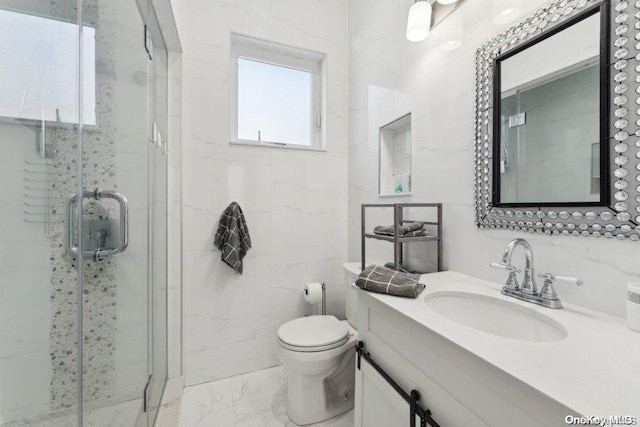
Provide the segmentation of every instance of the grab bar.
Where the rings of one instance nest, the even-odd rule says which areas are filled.
[[[82,259],[92,259],[95,261],[100,261],[104,258],[114,256],[125,251],[128,245],[128,230],[129,226],[128,209],[128,202],[125,196],[118,192],[109,190],[100,191],[97,187],[94,191],[85,190],[83,193],[83,198],[92,198],[96,200],[105,199],[113,199],[117,201],[119,205],[120,214],[119,241],[118,246],[112,249],[96,248],[89,250],[83,250]],[[73,217],[74,205],[78,206],[78,194],[74,193],[65,203],[65,249],[66,253],[74,257],[79,255],[78,245],[74,245],[74,236]],[[82,239],[82,236],[78,236],[78,240]],[[82,212],[80,212],[80,216],[82,219]]]

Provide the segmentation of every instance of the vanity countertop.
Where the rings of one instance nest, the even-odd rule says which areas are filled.
[[[628,329],[623,319],[568,304],[563,309],[555,310],[520,301],[501,294],[501,285],[454,272],[441,272],[424,275],[421,281],[427,287],[417,299],[411,299],[360,291],[359,295],[376,300],[423,326],[547,396],[580,414],[603,416],[613,415],[634,416],[640,421],[640,334]],[[474,293],[504,300],[525,306],[549,317],[561,324],[568,331],[568,336],[561,341],[549,342],[533,342],[496,336],[459,324],[440,315],[428,308],[425,303],[426,296],[437,291],[453,291]],[[348,270],[359,271],[359,266],[351,264],[345,266]]]

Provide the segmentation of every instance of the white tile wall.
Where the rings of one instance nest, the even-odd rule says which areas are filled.
[[[182,238],[182,202],[181,193],[182,181],[181,148],[182,117],[181,110],[182,56],[176,53],[169,52],[168,62],[169,66],[169,82],[168,93],[169,97],[168,140],[168,165],[167,178],[168,214],[167,218],[168,236],[168,267],[167,324],[167,339],[168,377],[170,378],[182,375],[182,250],[181,242]]]
[[[640,265],[635,261],[638,248],[637,243],[614,241],[600,238],[541,236],[502,231],[481,231],[474,229],[473,190],[474,54],[481,43],[502,29],[492,23],[491,0],[468,1],[456,12],[464,17],[464,42],[461,48],[452,52],[445,52],[440,49],[441,40],[447,37],[446,26],[436,28],[425,42],[409,43],[403,34],[410,2],[401,0],[377,1],[352,0],[349,6],[349,259],[360,259],[359,215],[360,204],[378,201],[376,194],[377,168],[377,139],[372,139],[370,129],[378,123],[381,109],[391,116],[399,116],[406,107],[413,112],[413,196],[400,201],[444,202],[444,264],[445,268],[500,282],[504,279],[501,273],[491,272],[487,264],[499,259],[507,242],[515,237],[526,237],[533,245],[537,270],[582,278],[586,285],[580,288],[558,287],[558,293],[563,300],[619,316],[625,316],[625,284],[640,277]],[[525,13],[543,4],[543,0],[530,0],[522,3]]]
[[[347,204],[347,2],[343,0],[312,1],[308,0],[194,0],[186,2],[173,1],[183,45],[183,199],[183,266],[184,372],[187,385],[195,384],[277,365],[275,332],[280,324],[309,312],[303,301],[302,287],[306,282],[327,282],[329,311],[343,317],[342,263],[346,260]],[[229,145],[229,119],[230,36],[234,32],[326,53],[328,69],[327,94],[327,153]],[[254,245],[244,261],[244,275],[237,275],[220,260],[220,252],[213,248],[213,238],[221,212],[235,199],[243,208]]]

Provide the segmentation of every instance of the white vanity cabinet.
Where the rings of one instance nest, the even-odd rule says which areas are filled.
[[[565,416],[573,413],[564,406],[538,395],[525,384],[521,384],[475,356],[456,346],[377,301],[362,295],[359,299],[359,339],[363,341],[372,358],[407,392],[416,389],[421,397],[419,402],[423,408],[431,410],[433,419],[442,426],[468,426],[472,427],[489,426],[519,427],[534,426],[563,426]],[[355,427],[409,427],[409,406],[383,378],[363,359],[360,370],[356,369]]]
[[[372,359],[408,394],[413,388],[420,393],[419,405],[431,411],[434,420],[442,427],[459,426],[523,427],[532,426],[566,426],[565,417],[583,415],[619,415],[640,416],[640,385],[639,364],[633,362],[633,353],[640,354],[640,339],[625,327],[623,320],[571,307],[560,310],[533,308],[561,323],[568,331],[568,338],[553,342],[533,342],[494,336],[451,321],[429,309],[424,302],[429,293],[459,289],[502,299],[499,285],[452,272],[444,272],[422,276],[427,288],[416,300],[358,291],[359,309],[358,333]],[[409,406],[391,386],[362,357],[361,368],[356,371],[355,427],[409,427]],[[618,351],[599,351],[593,340],[598,340],[611,349],[618,342]],[[626,369],[625,376],[619,374]]]

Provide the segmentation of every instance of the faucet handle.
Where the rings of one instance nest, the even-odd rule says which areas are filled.
[[[539,274],[540,278],[544,279],[544,284],[540,294],[540,297],[552,308],[562,308],[562,305],[558,297],[553,285],[554,282],[579,286],[581,286],[585,283],[579,279],[571,277],[555,276],[550,273]]]
[[[495,263],[495,262],[490,264],[490,267],[507,271],[510,273],[519,273],[522,271],[521,270],[511,265],[509,265],[501,263]]]
[[[577,278],[572,277],[556,276],[554,278],[557,284],[558,283],[566,284],[571,285],[580,286],[585,285],[583,281]]]
[[[581,286],[585,283],[583,281],[577,278],[571,277],[559,276],[555,276],[550,273],[545,273],[543,274],[539,274],[538,278],[539,277],[545,280],[545,282],[549,281],[558,283],[563,284]]]

